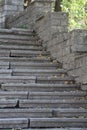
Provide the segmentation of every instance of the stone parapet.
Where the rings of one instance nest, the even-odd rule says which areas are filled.
[[[32,2],[31,3],[27,9],[21,13],[20,13],[16,15],[14,15],[8,18],[7,23],[7,27],[9,28],[13,27],[22,28],[34,28],[34,25],[37,19],[41,17],[42,15],[46,15],[48,11],[49,13],[51,10],[51,5],[52,1],[50,0],[36,0]]]

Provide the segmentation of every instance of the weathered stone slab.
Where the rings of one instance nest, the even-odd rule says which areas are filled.
[[[85,84],[81,86],[82,91],[83,90],[87,90],[87,85]]]
[[[35,83],[36,77],[34,76],[0,76],[0,83],[30,83],[28,82],[32,83]]]
[[[75,99],[71,100],[67,99],[66,101],[66,99],[60,100],[54,100],[50,99],[52,100],[20,100],[19,106],[22,108],[69,108],[67,107],[72,108],[77,108],[82,107],[87,108],[87,100],[82,99],[84,100],[73,100]]]
[[[34,63],[30,62],[32,63],[26,62],[20,62],[22,63],[18,62],[12,62],[11,61],[10,66],[13,70],[14,68],[18,69],[16,68],[20,69],[39,69],[37,70],[41,69],[39,70],[43,69],[41,70],[46,69],[46,70],[49,69],[47,70],[51,69],[49,70],[53,69],[51,70],[57,69],[59,65],[56,63]],[[58,71],[61,73],[63,72],[63,70]],[[31,71],[32,71],[33,70],[31,70]],[[65,72],[66,71],[64,71],[64,72]]]
[[[24,40],[28,41],[29,40],[34,40],[32,39],[37,40],[33,37],[32,37],[24,35],[20,36],[22,35],[11,35],[13,34],[8,35],[4,34],[5,35],[1,34],[0,35],[0,39],[6,39],[4,40],[8,39],[7,40],[11,39],[16,40]]]
[[[36,57],[40,55],[47,56],[49,56],[49,53],[48,52],[36,51],[29,51],[25,50],[27,51],[23,50],[11,50],[11,56],[19,57],[17,56],[22,57],[32,57],[30,56],[35,57]]]
[[[9,62],[0,62],[0,69],[9,69]]]
[[[13,108],[14,107],[15,108],[17,104],[18,101],[15,99],[16,100],[12,100],[0,99],[0,108]]]
[[[9,57],[10,55],[10,51],[8,50],[0,50],[0,57]]]
[[[54,76],[51,76],[47,77],[37,77],[37,83],[52,83],[57,84],[58,83],[60,84],[65,83],[63,84],[71,82],[74,83],[75,82],[73,77],[58,77]]]
[[[0,109],[0,118],[9,118],[7,119],[12,118],[31,118],[29,117],[34,118],[44,118],[42,117],[46,118],[44,117],[50,117],[48,118],[52,117],[52,110],[50,109],[35,109],[37,108],[33,109],[21,109],[15,108],[17,109]]]
[[[10,128],[28,128],[28,119],[26,118],[13,118],[7,119],[9,118],[5,119],[7,118],[4,119],[0,119],[0,129],[4,129],[5,127],[5,129]]]
[[[0,75],[5,76],[11,76],[12,72],[13,71],[9,69],[0,69]],[[2,67],[4,68],[4,66]],[[4,61],[4,63],[5,63],[5,62]],[[9,68],[9,67],[8,66],[8,68]]]
[[[86,129],[87,125],[87,118],[83,119],[79,118],[41,118],[43,119],[39,118],[40,119],[34,118],[30,118],[30,127],[33,128],[45,128],[43,127],[48,128],[63,127],[68,127],[66,126],[71,127],[75,127],[73,126],[79,127],[83,127],[84,128],[85,127]]]
[[[28,92],[24,92],[20,91],[21,92],[13,91],[0,91],[0,99],[27,99],[28,95]]]
[[[71,118],[72,116],[72,118],[76,117],[77,118],[82,117],[86,117],[87,113],[87,109],[81,108],[77,109],[79,108],[75,109],[77,108],[63,108],[61,109],[53,109],[52,113],[53,117],[61,117],[59,118],[64,117]]]
[[[67,92],[63,91],[65,92],[29,92],[29,97],[27,98],[32,99],[53,99],[51,100],[55,99],[53,100],[60,99],[73,99],[71,98],[75,99],[79,99],[84,98],[87,96],[87,92],[76,91],[78,92],[74,91]]]
[[[42,128],[37,128],[39,129],[35,128],[37,129],[30,128],[28,129],[22,129],[25,130],[87,130],[87,128],[46,128],[48,129],[44,128],[46,129]]]
[[[13,61],[18,62],[30,62],[39,63],[46,62],[50,62],[50,58],[42,57],[35,57],[37,58],[33,57],[31,58],[25,57],[0,57],[0,61],[9,62],[15,62]]]
[[[11,39],[0,39],[0,43],[4,45],[6,44],[11,45],[21,45],[30,46],[28,45],[38,46],[42,44],[38,42],[37,43],[34,39],[32,40],[27,40],[29,41],[25,40],[19,40],[15,39],[17,40]]]
[[[0,43],[0,49],[4,49],[11,50],[11,49],[14,50],[20,50],[18,49],[23,50],[29,50],[36,51],[34,50],[39,51],[43,50],[42,49],[42,47],[38,47],[34,46],[30,45],[32,46],[28,45],[30,46],[26,45],[28,46],[24,45],[19,46],[21,45],[9,45],[9,43],[6,47],[6,43],[4,46],[3,44],[5,43]]]
[[[80,89],[80,86],[75,84],[69,85],[71,84],[44,84],[30,83],[25,84],[21,83],[4,83],[6,84],[1,84],[1,88],[4,90],[8,90],[21,91],[28,91],[26,90],[31,91],[40,92],[38,91],[43,92],[50,92],[65,91],[72,91],[78,89]]]
[[[58,69],[57,71],[56,69],[51,69],[50,70],[46,68],[46,69],[43,70],[42,68],[41,69],[40,68],[37,68],[37,69],[30,69],[30,68],[29,69],[13,69],[12,73],[13,72],[13,75],[39,75],[40,77],[41,75],[45,75],[46,76],[46,75],[51,75],[52,76],[52,75],[61,76],[61,77],[64,76],[64,77],[67,75],[67,71],[64,70],[62,69]],[[42,65],[42,63],[41,64],[39,63],[39,65],[42,65],[42,67],[45,67],[43,66],[45,64],[43,63],[43,65]],[[39,67],[41,67],[41,66],[39,66]],[[28,63],[29,64],[29,63]],[[20,65],[21,66],[21,65]],[[37,66],[38,67],[38,66]]]

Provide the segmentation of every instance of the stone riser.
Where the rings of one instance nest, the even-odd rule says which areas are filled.
[[[87,130],[87,128],[46,128],[48,129],[44,128],[40,128],[36,129],[31,128],[29,129],[22,129],[25,130]]]
[[[0,45],[0,49],[3,50],[1,49],[8,50],[20,50],[18,49],[22,50],[26,50],[37,51],[42,51],[44,49],[41,47],[32,46],[20,45],[22,46],[18,45],[20,46],[16,45],[7,45],[9,46],[1,44]]]
[[[58,77],[54,76],[51,76],[47,77],[37,77],[37,78],[36,82],[41,84],[45,83],[43,84],[74,84],[75,82],[72,77]]]
[[[0,76],[0,83],[35,83],[36,81],[36,77],[34,76]]]
[[[74,118],[72,119],[70,118],[66,119],[68,118],[63,119],[59,118],[51,118],[53,119],[47,118],[29,118],[31,119],[25,118],[19,118],[15,119],[14,117],[14,119],[10,118],[11,119],[0,119],[0,128],[51,128],[64,127],[68,127],[66,126],[71,127],[75,127],[73,126],[85,128],[87,127],[87,118],[85,119],[78,119]]]
[[[80,107],[87,108],[87,101],[83,99],[84,100],[20,100],[19,107],[22,108],[79,108]]]
[[[34,40],[28,40],[28,42],[25,38],[25,40],[19,40],[15,39],[17,40],[11,39],[0,39],[0,45],[6,45],[11,46],[9,45],[14,46],[14,45],[17,46],[21,46],[19,47],[24,46],[30,47],[29,46],[41,47],[41,43],[40,43],[37,41],[33,39]]]
[[[86,99],[87,97],[87,93],[85,92],[78,92],[80,91],[76,92],[75,91],[69,92],[32,92],[24,91],[26,92],[20,91],[21,92],[15,91],[16,92],[12,91],[5,91],[7,92],[3,91],[0,91],[0,99],[31,99],[36,100],[34,99],[38,100],[36,99],[40,100],[40,99],[44,100],[48,100],[52,99],[50,100],[65,99]]]
[[[22,62],[26,62],[31,63],[29,62],[38,63],[50,63],[50,59],[45,57],[39,57],[33,58],[35,57],[30,58],[22,57],[0,57],[0,62],[16,62],[21,63]]]
[[[24,84],[20,83],[22,84],[16,84],[18,83],[15,84],[11,83],[13,84],[9,83],[11,84],[7,83],[9,84],[1,84],[2,91],[3,90],[8,90],[12,91],[10,90],[15,91],[29,91],[34,92],[32,91],[39,92],[50,92],[65,91],[73,91],[81,89],[80,88],[80,86],[78,85],[72,85],[66,84],[68,85],[60,84]]]
[[[1,99],[3,100],[0,100],[0,108],[17,108],[15,107],[22,108],[79,108],[80,107],[87,108],[87,101],[83,99],[84,100],[76,100],[76,102],[73,98],[73,100],[35,100],[37,99],[33,100],[28,100],[30,99],[26,100],[20,100],[22,99],[18,100],[14,99],[16,100],[12,99],[14,100],[10,99],[12,100]]]
[[[38,108],[32,109],[19,109],[15,108],[17,109],[9,109],[11,110],[7,109],[0,109],[0,118],[30,118],[28,117],[33,118],[53,118],[53,117],[57,118],[55,117],[60,118],[66,117],[69,118],[73,117],[80,118],[82,115],[84,118],[87,113],[87,110],[83,109],[36,109]]]
[[[30,76],[28,77],[33,76],[37,76],[41,77],[39,76],[46,77],[44,76],[48,77],[52,76],[56,77],[54,76],[59,77],[63,77],[61,76],[66,77],[67,77],[67,75],[65,71],[63,73],[62,69],[60,72],[59,70],[57,71],[54,69],[51,70],[49,67],[48,71],[46,67],[44,69],[44,66],[42,70],[42,68],[39,68],[35,67],[38,69],[33,68],[35,69],[30,69],[33,67],[31,67],[28,69],[12,69],[14,70],[10,69],[8,68],[10,68],[10,64],[8,62],[6,66],[6,64],[1,64],[0,67],[0,75],[4,76],[2,75],[7,76]]]

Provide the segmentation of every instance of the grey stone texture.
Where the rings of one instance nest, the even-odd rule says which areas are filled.
[[[64,68],[68,70],[71,75],[76,77],[76,81],[80,83],[85,84],[87,83],[87,71],[86,73],[87,67],[87,43],[87,30],[74,30],[70,32],[68,32],[68,14],[63,12],[51,12],[51,1],[49,0],[45,1],[47,0],[40,1],[42,0],[36,0],[31,3],[31,4],[26,10],[20,13],[15,14],[14,12],[13,15],[13,16],[7,18],[6,22],[6,26],[9,28],[15,27],[20,28],[27,28],[31,30],[35,30],[43,43],[43,46],[48,48],[53,58],[55,58],[60,62],[62,63]],[[4,8],[4,13],[6,10],[6,12],[10,11],[11,13],[12,11],[19,12],[23,10],[19,10],[18,7],[19,5],[19,8],[24,9],[20,7],[24,6],[23,5],[23,0],[22,1],[18,0],[12,1],[14,0],[5,0],[0,6],[3,6]],[[2,27],[4,27],[5,23],[2,21],[5,21],[5,13],[1,16],[2,18],[0,21]],[[1,9],[1,13],[3,11],[2,7]]]
[[[39,130],[50,130],[49,128],[51,128],[51,130],[57,130],[60,128],[60,130],[64,130],[63,128],[65,128],[65,130],[75,130],[77,129],[73,129],[73,127],[77,127],[78,129],[76,130],[81,130],[78,127],[83,128],[83,130],[86,130],[87,126],[87,92],[81,90],[81,86],[80,84],[76,84],[74,78],[68,75],[67,71],[63,69],[63,68],[59,66],[59,61],[58,63],[50,57],[50,53],[42,47],[43,49],[40,50],[36,49],[32,50],[32,48],[41,47],[41,43],[37,40],[35,33],[32,33],[27,30],[15,29],[1,29],[0,32],[0,45],[7,46],[9,47],[4,48],[3,50],[1,46],[0,61],[0,67],[1,65],[0,74],[0,129],[3,130],[11,129],[12,130],[20,130],[24,129]],[[22,37],[22,36],[24,35],[24,41]],[[28,43],[28,40],[32,42]],[[28,49],[25,48],[27,45]],[[24,45],[24,49],[23,51],[23,47]],[[31,49],[29,49],[30,46]],[[16,38],[17,35],[17,40]],[[35,40],[34,38],[35,35]],[[38,44],[36,43],[39,42]],[[47,57],[47,62],[46,60]],[[5,67],[7,68],[2,68]]]
[[[14,27],[21,28],[25,28],[26,29],[27,28],[32,29],[33,28],[36,21],[36,19],[37,19],[41,16],[42,16],[48,12],[51,11],[51,1],[49,0],[42,0],[44,1],[40,0],[34,0],[36,1],[32,1],[31,5],[25,10],[21,13],[16,14],[18,15],[14,15],[8,18],[10,19],[7,19],[7,27],[9,28]]]
[[[0,19],[0,28],[5,28],[6,24],[6,17],[10,15],[13,15],[20,12],[24,10],[23,8],[23,4],[24,0],[1,0],[0,3],[0,14],[1,12]]]

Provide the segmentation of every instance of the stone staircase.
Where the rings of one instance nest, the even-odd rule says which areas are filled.
[[[75,82],[74,78],[68,75],[67,71],[62,68],[61,69],[60,63],[57,62],[50,57],[50,53],[44,48],[34,32],[28,30],[20,29],[12,29],[10,30],[6,29],[2,29],[4,30],[0,30],[0,129],[3,130],[9,130],[13,128],[20,128],[24,130],[87,130],[87,92],[81,90],[81,86]]]

